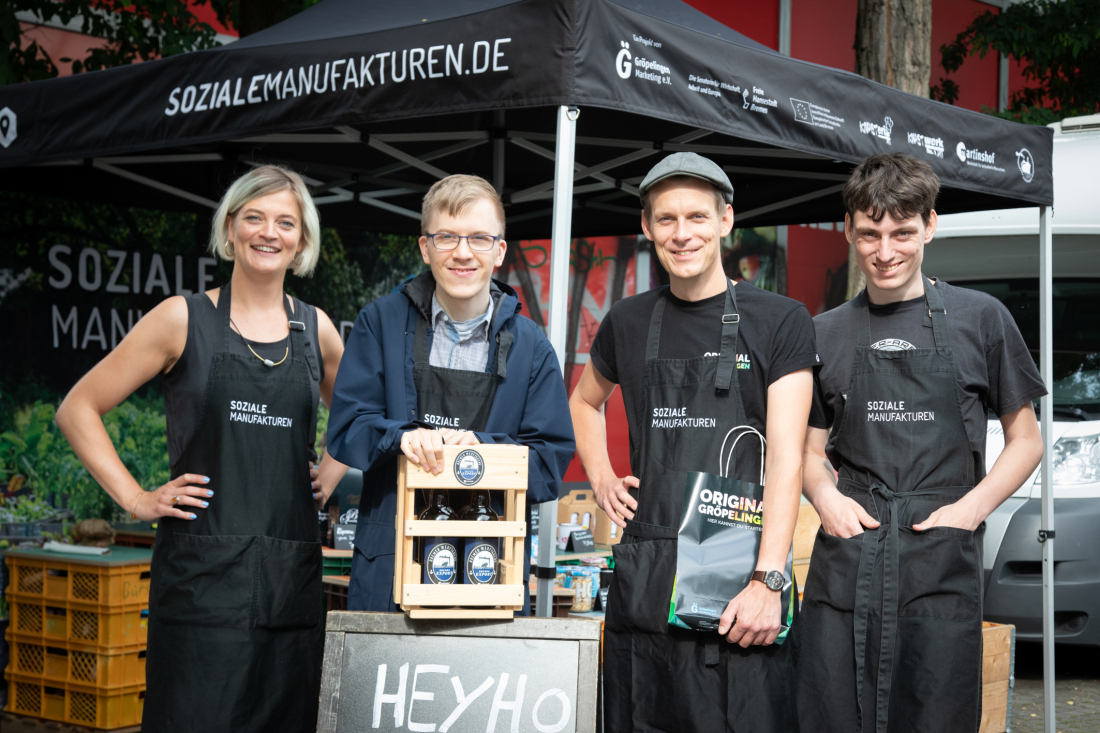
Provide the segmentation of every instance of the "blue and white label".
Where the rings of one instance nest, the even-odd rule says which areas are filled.
[[[455,584],[457,577],[457,562],[458,554],[455,544],[449,541],[436,539],[434,544],[429,544],[425,553],[424,572],[424,584]]]
[[[497,565],[498,551],[495,544],[482,540],[467,540],[466,545],[465,560],[466,584],[495,584],[497,580]]]
[[[471,486],[477,484],[484,475],[484,460],[478,452],[473,450],[465,450],[458,454],[455,460],[453,470],[456,478],[463,486]]]

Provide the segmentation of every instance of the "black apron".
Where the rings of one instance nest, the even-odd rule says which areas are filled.
[[[956,375],[942,295],[926,280],[925,289],[936,348],[884,352],[871,348],[867,291],[858,296],[859,327],[856,354],[832,453],[839,463],[838,490],[860,503],[882,525],[846,540],[818,532],[806,585],[798,644],[799,716],[804,730],[879,733],[910,731],[977,731],[980,723],[982,646],[980,533],[940,526],[920,533],[912,528],[940,507],[957,501],[975,485],[975,465],[960,407]]]
[[[503,328],[498,331],[495,369],[491,372],[479,372],[430,366],[427,333],[427,323],[422,315],[418,315],[414,341],[414,382],[417,394],[417,411],[420,418],[430,415],[439,422],[474,432],[485,431],[499,382],[507,376],[507,360],[514,334]],[[370,594],[372,610],[379,609],[385,597],[386,610],[396,611],[397,607],[393,600],[394,554],[384,554],[369,559],[357,552],[353,567],[354,583],[361,586],[360,593]],[[427,494],[419,498],[414,511],[418,514],[427,504]],[[459,504],[461,492],[451,492],[451,501]],[[456,515],[463,507],[451,505]],[[499,317],[499,302],[495,310],[494,318]],[[500,508],[498,502],[494,502],[494,508],[499,514]]]
[[[701,633],[670,627],[667,622],[677,558],[677,536],[687,471],[714,471],[718,446],[729,430],[746,423],[735,363],[739,322],[734,285],[728,282],[719,358],[701,356],[693,359],[659,359],[659,342],[667,291],[656,300],[649,327],[643,383],[645,408],[639,450],[630,463],[639,469],[640,488],[630,492],[639,503],[634,520],[628,521],[622,542],[614,548],[615,568],[606,619],[605,648],[606,729],[617,733],[682,732],[786,733],[797,730],[793,704],[793,674],[787,645],[754,646],[744,650],[714,633]],[[739,455],[734,474],[754,481],[760,473],[754,449]]]
[[[208,476],[214,494],[207,509],[195,509],[195,520],[160,519],[152,566],[145,700],[142,731],[217,731],[313,731],[316,727],[324,633],[320,611],[322,555],[314,504],[308,491],[310,428],[314,411],[310,375],[319,373],[314,349],[304,331],[300,301],[297,316],[286,309],[291,325],[288,360],[270,369],[259,358],[228,353],[230,287],[222,288],[218,304],[220,333],[206,388],[201,420],[193,439],[172,469],[173,478],[187,472]]]

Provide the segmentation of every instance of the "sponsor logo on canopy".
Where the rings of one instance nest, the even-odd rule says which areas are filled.
[[[1015,153],[1017,165],[1022,177],[1025,182],[1029,183],[1033,180],[1034,174],[1034,161],[1032,155],[1025,147]]]
[[[944,152],[944,143],[942,138],[929,136],[917,133],[909,132],[907,138],[909,144],[925,148],[926,153],[942,159]]]
[[[996,162],[996,153],[980,150],[973,148],[968,148],[964,142],[960,141],[956,147],[956,154],[959,160],[969,166],[1001,172],[1004,173],[1004,168],[998,166]]]
[[[886,116],[882,125],[876,123],[865,121],[861,121],[859,125],[860,133],[867,134],[883,139],[888,145],[892,145],[892,134],[893,121],[890,116]]]

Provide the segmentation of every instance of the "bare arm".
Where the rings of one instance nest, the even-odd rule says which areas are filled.
[[[1043,453],[1043,442],[1032,405],[1028,402],[1017,410],[1000,418],[1005,438],[1004,449],[987,476],[957,502],[940,508],[931,514],[925,522],[914,525],[914,529],[923,530],[936,526],[946,526],[967,529],[973,531],[1002,503],[1018,489],[1038,465]]]
[[[639,480],[634,476],[618,477],[613,470],[608,453],[604,405],[615,389],[615,384],[606,379],[589,360],[585,366],[580,379],[569,400],[570,409],[576,441],[577,450],[596,497],[597,503],[616,524],[625,528],[627,519],[633,519],[638,503],[628,493],[629,488],[639,488]]]
[[[146,492],[133,478],[120,459],[103,425],[102,417],[150,379],[169,370],[178,360],[186,344],[188,321],[187,305],[183,297],[177,296],[165,300],[139,321],[121,343],[76,384],[59,407],[56,416],[57,424],[90,474],[124,510],[147,522],[166,515],[189,519],[196,515],[174,506],[172,497],[179,496],[179,506],[203,507],[207,497],[213,495],[203,486],[209,479],[200,475],[185,474],[152,492]]]
[[[319,340],[324,367],[325,377],[319,386],[322,400],[327,408],[331,405],[332,393],[344,349],[344,345],[336,328],[328,316],[321,310],[317,309]],[[326,451],[316,472],[315,480],[312,485],[315,499],[323,506],[347,471],[347,466],[337,461]]]
[[[823,528],[827,534],[843,538],[849,538],[863,532],[865,528],[877,528],[879,524],[859,503],[840,493],[836,486],[835,477],[825,453],[829,431],[820,428],[808,427],[806,437],[803,458],[802,492],[814,507],[821,519]]]
[[[794,533],[802,484],[802,456],[813,388],[812,369],[805,368],[784,376],[768,387],[766,435],[767,447],[765,466],[764,517],[757,570],[784,570]],[[768,589],[763,583],[751,582],[746,588],[730,602],[720,621],[719,633],[727,636],[729,641],[745,647],[755,644],[772,644],[781,629],[780,609],[780,593]]]

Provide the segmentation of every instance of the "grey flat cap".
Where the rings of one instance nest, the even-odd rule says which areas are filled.
[[[677,152],[666,157],[655,165],[645,177],[639,187],[643,199],[649,189],[660,181],[672,176],[689,176],[701,179],[715,186],[721,193],[727,203],[732,204],[734,191],[731,181],[725,172],[714,162],[693,152]]]

